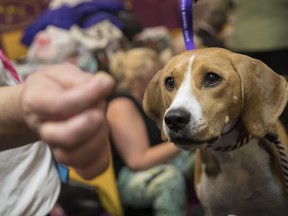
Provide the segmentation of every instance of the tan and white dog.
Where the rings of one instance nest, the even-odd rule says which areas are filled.
[[[162,130],[163,139],[167,139],[181,148],[190,150],[196,148],[195,175],[195,188],[197,195],[205,210],[205,214],[211,216],[224,216],[228,215],[247,216],[288,216],[288,193],[285,187],[285,183],[278,151],[274,144],[264,137],[268,132],[274,132],[279,136],[279,140],[288,153],[288,139],[287,132],[278,119],[287,104],[288,96],[288,88],[287,81],[258,60],[223,49],[215,48],[207,48],[186,52],[174,57],[165,67],[154,76],[146,91],[143,104],[146,113],[159,124]]]

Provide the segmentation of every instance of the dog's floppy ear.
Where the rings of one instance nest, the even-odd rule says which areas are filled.
[[[162,121],[165,110],[165,106],[164,106],[162,94],[161,89],[161,85],[159,81],[160,76],[162,71],[161,70],[156,73],[156,74],[149,83],[146,89],[143,101],[143,107],[145,112],[150,118],[156,122],[158,126],[161,130],[161,135],[163,140],[168,140],[163,131],[162,122]]]
[[[242,97],[242,110],[241,117],[244,124],[253,137],[262,137],[269,131],[284,109],[287,103],[288,97],[288,88],[287,81],[281,76],[276,73],[261,61],[239,54],[235,54],[236,56],[232,61],[235,69],[239,76],[241,81]]]

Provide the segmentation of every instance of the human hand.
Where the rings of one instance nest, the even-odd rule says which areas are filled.
[[[91,179],[106,169],[109,161],[109,154],[107,141],[108,127],[105,116],[105,108],[106,104],[105,99],[114,89],[114,80],[107,74],[103,72],[99,72],[95,76],[84,72],[71,65],[66,64],[62,65],[58,65],[30,75],[26,80],[22,91],[20,104],[24,119],[29,126],[37,132],[42,140],[48,143],[52,150],[56,159],[62,164],[73,166],[78,173],[83,177],[87,179]]]

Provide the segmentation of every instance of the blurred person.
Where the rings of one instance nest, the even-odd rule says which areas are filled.
[[[288,39],[287,41],[288,33],[287,23],[288,17],[288,0],[276,0],[272,1],[266,0],[253,0],[255,1],[247,0],[219,0],[219,9],[231,12],[233,20],[231,34],[227,39],[227,47],[232,50],[258,59],[265,63],[276,72],[282,75],[288,75]]]
[[[221,38],[221,34],[227,21],[227,17],[225,13],[221,10],[213,9],[209,14],[206,20],[201,22],[198,27],[197,31],[195,32],[196,36],[200,39],[201,43],[201,47],[220,47],[224,48],[225,44],[223,38]]]
[[[185,178],[193,174],[194,155],[188,152],[183,152],[171,143],[162,141],[160,131],[155,123],[148,117],[145,114],[142,107],[142,102],[145,90],[150,80],[161,67],[158,56],[152,48],[135,48],[125,52],[120,51],[111,59],[110,70],[118,82],[118,86],[117,93],[109,100],[107,112],[107,116],[111,131],[112,152],[115,171],[121,200],[123,204],[124,208],[132,208],[134,209],[152,207],[154,215],[181,216],[187,214],[187,198]]]
[[[32,74],[22,83],[14,68],[1,50],[0,51],[0,159],[0,215],[47,215],[54,205],[60,192],[60,177],[64,177],[58,173],[55,161],[64,169],[66,165],[73,166],[82,178],[90,179],[100,174],[107,168],[109,161],[109,151],[107,141],[108,127],[105,116],[105,97],[114,89],[114,81],[108,74],[100,73],[94,76],[68,64],[54,66]]]

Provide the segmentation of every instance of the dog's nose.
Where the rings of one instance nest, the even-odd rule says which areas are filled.
[[[176,110],[171,110],[167,112],[164,118],[164,120],[168,128],[172,130],[179,130],[184,128],[190,120],[190,113],[183,109],[174,109]]]

